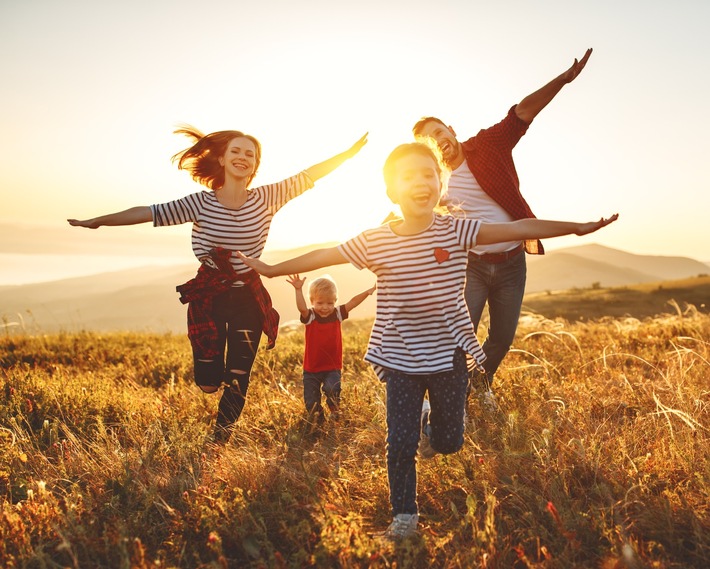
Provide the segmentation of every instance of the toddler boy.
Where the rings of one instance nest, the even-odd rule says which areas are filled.
[[[346,303],[336,306],[337,298],[337,285],[328,275],[314,280],[309,287],[311,309],[307,306],[303,292],[304,279],[297,274],[289,276],[288,281],[295,289],[297,307],[300,313],[300,320],[306,327],[303,372],[304,401],[307,412],[314,422],[319,423],[325,418],[321,401],[321,390],[325,395],[327,405],[333,418],[337,418],[340,403],[342,365],[342,345],[341,322],[348,318],[350,311],[360,304],[375,291],[376,285],[355,296]]]

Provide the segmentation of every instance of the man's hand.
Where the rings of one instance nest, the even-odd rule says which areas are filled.
[[[581,73],[590,57],[593,50],[591,47],[585,53],[582,59],[578,61],[575,57],[574,63],[568,70],[561,75],[565,83],[570,83]]]

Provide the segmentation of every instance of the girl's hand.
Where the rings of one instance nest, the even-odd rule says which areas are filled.
[[[296,274],[295,275],[291,275],[287,278],[287,282],[289,282],[295,289],[300,290],[303,288],[306,278],[300,278],[300,275]]]
[[[259,259],[252,258],[245,255],[240,251],[237,251],[236,254],[241,261],[246,265],[260,274],[271,278],[270,270],[272,267]]]
[[[577,235],[585,235],[596,231],[614,222],[618,219],[619,215],[618,213],[608,218],[602,218],[595,222],[591,222],[579,224],[578,230],[574,232]]]

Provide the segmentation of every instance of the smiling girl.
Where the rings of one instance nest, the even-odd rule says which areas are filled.
[[[465,400],[468,380],[466,354],[470,355],[479,367],[485,358],[471,324],[463,294],[468,251],[477,244],[591,233],[615,221],[619,215],[593,222],[581,223],[528,219],[506,223],[482,223],[475,219],[455,217],[434,212],[440,198],[442,169],[438,154],[427,144],[417,142],[397,146],[383,165],[388,198],[400,206],[402,218],[366,231],[339,246],[317,250],[272,266],[240,254],[246,264],[268,277],[298,273],[349,262],[360,269],[367,268],[377,275],[377,311],[365,359],[372,364],[379,378],[387,384],[387,466],[393,519],[384,535],[391,539],[400,539],[416,533],[419,516],[416,491],[416,455],[421,436],[423,455],[457,452],[463,445]],[[421,413],[427,392],[431,411]]]

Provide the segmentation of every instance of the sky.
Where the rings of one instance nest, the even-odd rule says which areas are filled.
[[[502,119],[510,107],[566,69],[590,47],[595,49],[583,73],[563,90],[536,119],[514,151],[523,194],[539,218],[587,221],[619,212],[619,221],[595,235],[548,240],[547,250],[592,242],[638,254],[684,256],[710,262],[710,186],[709,157],[710,41],[705,27],[710,20],[710,3],[703,1],[623,1],[431,0],[334,2],[317,0],[202,1],[130,0],[111,4],[86,0],[0,0],[0,266],[0,286],[151,263],[190,262],[189,226],[155,229],[149,225],[91,230],[69,227],[66,218],[87,218],[131,207],[168,201],[202,189],[170,159],[189,142],[171,132],[184,122],[208,132],[233,128],[256,136],[263,144],[263,160],[253,186],[278,181],[349,147],[366,131],[369,141],[361,153],[277,213],[266,248],[281,249],[345,240],[378,223],[393,209],[385,194],[381,168],[388,153],[399,143],[411,141],[411,125],[423,115],[440,116],[464,139]]]

